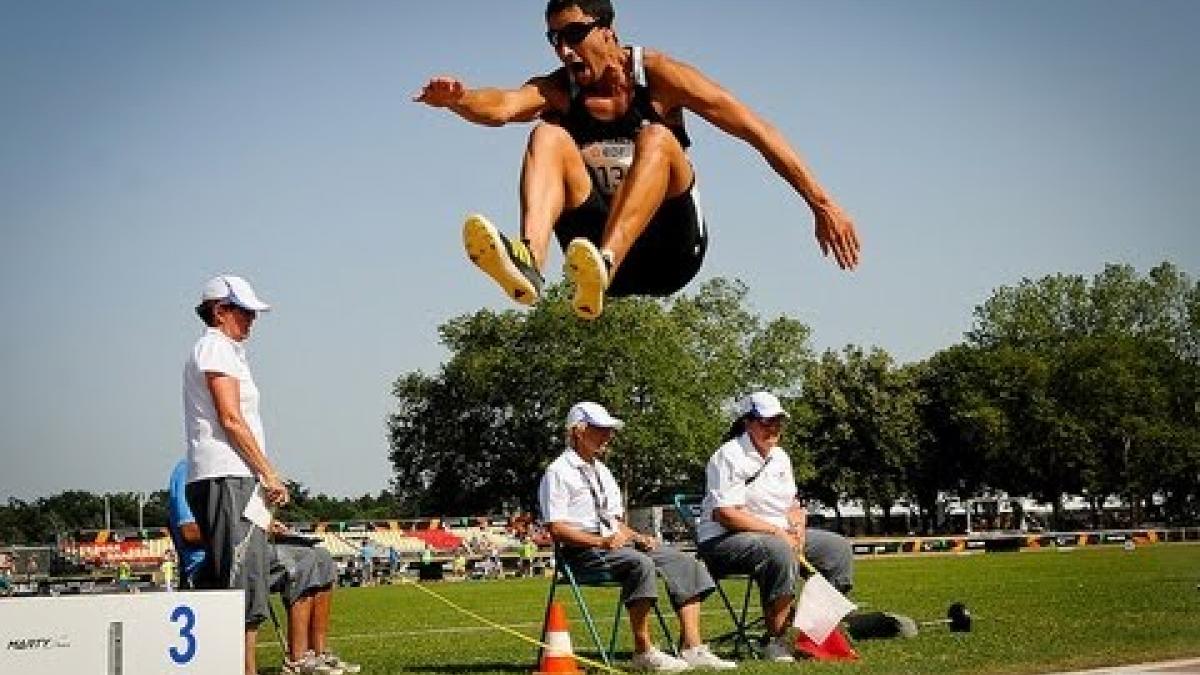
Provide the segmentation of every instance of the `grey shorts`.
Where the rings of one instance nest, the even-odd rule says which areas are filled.
[[[245,624],[256,626],[268,618],[269,557],[270,553],[264,531],[242,516],[256,483],[255,479],[247,477],[222,477],[189,482],[186,488],[187,501],[206,544],[206,555],[204,564],[196,575],[195,584],[198,589],[243,589],[245,593]]]
[[[275,544],[271,546],[270,590],[281,594],[285,605],[290,606],[305,595],[321,589],[331,587],[336,577],[336,567],[329,552],[325,548],[290,544]]]
[[[613,551],[597,548],[561,548],[561,555],[577,579],[584,582],[599,575],[607,575],[622,584],[621,600],[626,604],[643,599],[658,600],[656,569],[664,579],[672,606],[677,609],[692,599],[702,600],[716,588],[705,566],[693,556],[672,548],[661,546],[654,551],[642,552],[630,545]]]
[[[754,532],[731,532],[698,543],[698,552],[714,575],[720,577],[730,574],[748,574],[754,578],[760,589],[760,600],[765,604],[782,596],[794,595],[796,585],[802,577],[790,545],[783,539],[769,534]],[[848,540],[839,534],[812,528],[806,528],[804,554],[806,559],[833,585],[844,593],[853,587],[853,550]]]

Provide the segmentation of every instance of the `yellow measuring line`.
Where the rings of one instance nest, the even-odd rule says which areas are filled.
[[[459,612],[467,615],[479,622],[546,650],[549,645],[529,637],[515,630],[489,620],[461,606],[418,583],[408,584],[430,595]],[[575,659],[589,666],[607,672],[621,674],[625,672],[600,662],[595,661],[576,655]]]

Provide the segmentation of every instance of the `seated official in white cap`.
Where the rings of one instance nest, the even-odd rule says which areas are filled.
[[[715,575],[750,574],[758,584],[769,638],[764,647],[764,658],[777,661],[793,661],[792,650],[785,637],[799,576],[795,553],[802,553],[835,587],[844,592],[853,586],[853,549],[847,539],[835,533],[806,527],[806,509],[796,500],[797,488],[788,452],[778,445],[787,413],[773,393],[757,392],[739,401],[739,414],[706,467],[706,489],[701,514],[697,522],[698,553]]]
[[[716,588],[706,568],[695,557],[661,545],[655,538],[636,532],[623,522],[622,494],[612,474],[601,461],[616,430],[624,424],[596,402],[580,402],[571,408],[566,419],[566,440],[568,447],[547,469],[538,489],[542,518],[560,549],[561,555],[576,573],[605,572],[622,583],[621,599],[627,608],[634,639],[633,667],[640,670],[675,671],[699,667],[729,669],[737,664],[717,658],[701,640],[699,630],[700,602]],[[679,616],[683,648],[679,659],[656,648],[650,638],[649,613],[658,596],[655,568],[662,572],[673,607]]]
[[[259,413],[259,391],[252,377],[244,346],[258,313],[271,309],[240,276],[222,275],[210,279],[202,289],[200,304],[194,308],[207,327],[189,355],[183,373],[184,421],[188,464],[185,494],[206,548],[206,558],[196,578],[197,587],[245,590],[245,673],[255,673],[257,628],[268,616],[269,552],[265,532],[243,516],[260,482],[268,502],[280,506],[288,501],[288,490],[267,456],[262,422]]]

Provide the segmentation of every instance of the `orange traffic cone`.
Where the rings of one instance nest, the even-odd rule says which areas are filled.
[[[794,648],[797,654],[802,654],[814,660],[825,661],[853,661],[858,660],[859,656],[850,643],[842,628],[838,627],[833,630],[823,642],[817,643],[801,631],[797,631]]]
[[[534,675],[557,673],[581,674],[584,672],[578,669],[573,652],[565,610],[561,603],[556,601],[551,603],[546,621],[544,643],[540,664]]]

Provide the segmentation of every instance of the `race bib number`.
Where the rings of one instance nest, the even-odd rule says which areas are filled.
[[[602,193],[610,195],[616,192],[627,173],[633,161],[634,147],[632,140],[616,140],[590,143],[582,148],[581,153],[595,184]]]

